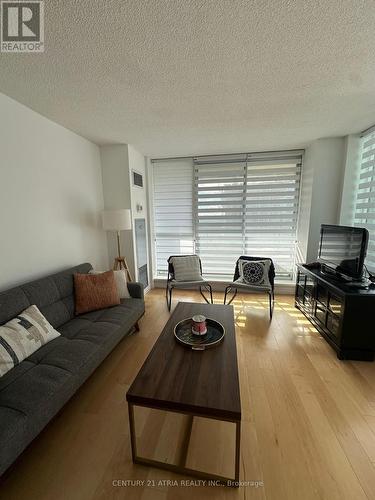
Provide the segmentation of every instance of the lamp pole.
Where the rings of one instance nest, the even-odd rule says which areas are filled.
[[[119,259],[121,256],[120,241],[120,231],[117,231],[117,240],[118,254]]]

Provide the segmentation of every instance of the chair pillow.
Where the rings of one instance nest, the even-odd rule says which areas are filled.
[[[249,260],[239,259],[239,273],[243,283],[250,285],[257,286],[266,286],[271,287],[269,279],[270,261],[266,260],[248,261]]]
[[[75,304],[75,313],[77,315],[96,310],[101,309],[120,304],[120,299],[113,271],[109,271],[98,274],[74,274]]]
[[[195,255],[189,256],[178,256],[172,257],[171,262],[173,266],[174,270],[174,279],[179,282],[194,281],[203,281],[200,269],[200,264],[199,257]]]
[[[121,269],[122,270],[113,270],[116,284],[120,299],[129,298],[131,298],[130,295],[127,285],[127,281],[126,274],[125,270]],[[90,273],[88,274],[101,274],[105,272],[103,271],[98,271],[92,270],[88,272]]]
[[[10,370],[45,344],[61,335],[55,330],[38,309],[36,305],[32,305],[19,314],[19,315],[0,327],[0,377]]]

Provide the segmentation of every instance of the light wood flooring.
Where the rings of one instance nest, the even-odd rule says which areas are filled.
[[[0,485],[0,499],[54,500],[97,499],[227,499],[273,499],[277,500],[340,499],[356,500],[375,499],[375,362],[340,362],[331,349],[293,304],[293,297],[278,295],[272,322],[268,321],[267,298],[260,295],[239,295],[234,303],[242,406],[241,480],[255,483],[239,488],[188,486],[191,478],[132,464],[129,439],[128,417],[125,393],[169,316],[165,303],[164,291],[156,288],[146,296],[146,313],[140,324],[140,332],[124,339],[57,417],[26,451]],[[195,418],[187,465],[222,474],[232,474],[235,432],[232,424]],[[171,460],[176,455],[182,436],[184,416],[143,409],[136,409],[137,432],[142,453],[163,460]],[[174,300],[201,301],[199,293],[188,291],[175,291]],[[215,299],[221,303],[223,295],[216,292]],[[174,486],[179,480],[187,480],[186,485]],[[126,486],[127,479],[133,481],[133,485]]]

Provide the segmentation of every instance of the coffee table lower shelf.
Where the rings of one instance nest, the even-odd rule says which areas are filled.
[[[135,404],[128,401],[128,405],[131,445],[132,457],[133,463],[168,470],[172,472],[218,482],[227,486],[239,487],[240,451],[241,421],[216,417],[211,415],[197,415],[190,413],[180,411],[166,410],[175,413],[183,414],[189,416],[188,424],[187,424],[183,441],[179,456],[178,464],[172,464],[144,457],[137,455],[137,447],[135,427],[134,406],[140,406],[148,408],[161,409],[154,406]],[[225,421],[234,423],[236,427],[235,444],[235,454],[234,458],[235,474],[234,478],[227,477],[193,469],[186,467],[186,463],[194,416],[202,417],[221,421]]]

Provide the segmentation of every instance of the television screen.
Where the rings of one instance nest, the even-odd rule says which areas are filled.
[[[362,279],[364,261],[366,254],[368,238],[368,231],[363,228],[359,228],[343,226],[329,225],[322,225],[318,260],[334,270],[338,273],[348,276],[355,279]]]

